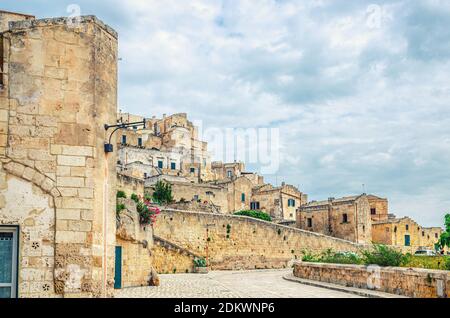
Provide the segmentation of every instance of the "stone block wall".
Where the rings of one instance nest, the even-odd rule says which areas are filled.
[[[445,271],[389,267],[385,268],[356,265],[326,264],[297,262],[294,265],[294,276],[300,278],[336,284],[351,287],[376,290],[380,291],[409,297],[422,298],[448,298],[450,295],[450,271]]]
[[[122,288],[131,287],[148,286],[150,276],[152,267],[152,257],[151,246],[145,246],[139,242],[127,240],[117,237],[117,245],[122,247]]]
[[[158,218],[154,230],[155,235],[206,258],[211,268],[217,270],[261,269],[270,268],[283,268],[289,265],[292,261],[301,257],[302,251],[306,249],[317,252],[332,248],[337,251],[357,251],[361,246],[351,242],[306,231],[246,217],[227,215],[167,210],[163,210],[162,214]]]
[[[179,246],[169,242],[155,236],[155,244],[152,251],[153,266],[157,272],[162,274],[181,273],[190,273],[194,272],[194,259],[202,256],[194,254],[187,250]]]
[[[15,225],[20,227],[19,254],[21,261],[19,268],[19,297],[52,296],[77,296],[96,297],[110,295],[114,281],[115,211],[115,169],[116,159],[114,154],[106,155],[103,146],[107,136],[103,124],[116,122],[117,100],[117,34],[93,16],[81,18],[79,24],[74,25],[64,18],[16,21],[10,23],[8,31],[1,33],[3,49],[4,88],[0,90],[0,225]]]

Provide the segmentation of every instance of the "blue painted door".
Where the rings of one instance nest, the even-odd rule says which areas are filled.
[[[405,246],[410,246],[411,244],[410,239],[410,235],[405,235]]]
[[[15,298],[17,295],[16,287],[17,263],[17,229],[3,228],[0,227],[0,298]]]
[[[115,277],[114,288],[117,289],[121,289],[122,285],[122,247],[120,246],[116,246],[115,251]]]

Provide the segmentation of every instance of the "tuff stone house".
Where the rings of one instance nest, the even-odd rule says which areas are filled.
[[[367,195],[363,195],[339,198],[331,198],[326,201],[311,202],[300,207],[297,212],[297,227],[301,229],[307,230],[351,241],[363,244],[369,244],[372,240],[372,223],[370,213],[370,203]]]
[[[409,217],[399,218],[394,217],[381,221],[373,222],[373,240],[375,243],[398,246],[402,247],[406,251],[413,253],[420,249],[430,249],[434,250],[434,246],[438,241],[443,231],[441,228],[437,227],[428,228],[420,226],[419,224]]]
[[[288,220],[292,221],[296,220],[296,210],[307,202],[307,196],[298,190],[296,187],[282,183],[281,187],[275,187],[269,184],[255,187],[252,192],[252,196],[251,209],[260,210],[264,211],[271,215],[274,219],[279,221]]]
[[[367,198],[369,202],[370,208],[370,213],[372,221],[374,222],[387,220],[389,218],[389,214],[388,201],[386,198],[381,198],[377,196],[371,195],[367,195]]]
[[[2,252],[0,297],[70,297],[85,296],[94,297],[111,295],[114,279],[116,157],[104,152],[104,143],[107,136],[104,125],[116,122],[117,100],[117,33],[93,16],[80,17],[78,23],[62,18],[36,20],[31,16],[5,12],[0,12],[0,127],[0,254]]]

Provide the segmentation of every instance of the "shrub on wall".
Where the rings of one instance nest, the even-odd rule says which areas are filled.
[[[405,255],[401,252],[391,247],[384,245],[379,245],[375,244],[371,250],[366,250],[362,251],[363,259],[364,264],[369,265],[390,266],[397,267],[402,266],[409,262],[410,255]]]
[[[125,192],[120,190],[118,191],[117,192],[116,196],[119,200],[119,198],[123,198],[126,199],[127,197]]]
[[[306,250],[302,252],[303,256],[302,257],[302,261],[305,262],[328,263],[341,264],[362,264],[361,258],[358,254],[351,252],[336,252],[331,249],[328,249],[315,256],[312,252]]]
[[[137,194],[133,193],[130,198],[131,198],[131,200],[135,201],[137,204],[139,202],[139,198]]]
[[[268,214],[261,211],[247,210],[243,211],[242,211],[235,213],[235,215],[240,216],[246,216],[254,218],[259,219],[270,222],[272,221],[272,218]]]
[[[202,268],[203,268],[207,267],[206,260],[203,258],[196,258],[195,257],[194,262],[195,267]]]
[[[152,225],[156,222],[156,218],[160,213],[161,212],[159,208],[154,206],[152,206],[151,202],[147,200],[141,201],[143,200],[139,200],[137,204],[137,212],[139,213],[140,219],[140,224],[145,225]]]

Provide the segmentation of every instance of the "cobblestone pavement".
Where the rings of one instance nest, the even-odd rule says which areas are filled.
[[[161,282],[161,286],[157,287],[147,287],[127,288],[117,291],[116,297],[123,298],[359,298],[359,296],[317,287],[309,286],[284,280],[282,276],[293,270],[262,270],[260,271],[223,271],[211,272],[207,274],[174,274],[160,275]]]

